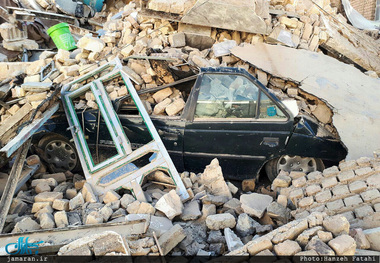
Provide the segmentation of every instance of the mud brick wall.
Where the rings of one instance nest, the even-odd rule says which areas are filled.
[[[376,0],[350,0],[350,2],[354,9],[356,10],[363,15],[366,19],[370,20],[374,20],[375,18]]]

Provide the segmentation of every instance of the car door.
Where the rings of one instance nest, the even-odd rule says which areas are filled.
[[[228,72],[223,72],[202,73],[196,83],[191,95],[191,102],[185,110],[187,112],[184,139],[184,163],[186,169],[202,171],[207,164],[214,158],[218,158],[225,176],[243,178],[252,178],[259,170],[264,163],[273,156],[277,156],[285,147],[286,142],[292,128],[293,118],[289,113],[264,86],[246,72],[237,69],[234,73]]]
[[[183,158],[183,138],[185,122],[181,120],[180,116],[171,117],[167,116],[151,116],[151,119],[161,139],[178,171],[184,171]],[[133,150],[153,140],[142,118],[138,115],[127,115],[120,112],[119,118],[125,133],[132,145]]]

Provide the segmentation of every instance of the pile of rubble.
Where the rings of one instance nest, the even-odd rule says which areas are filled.
[[[298,1],[297,5],[287,1],[271,1],[271,6],[265,8],[264,20],[268,25],[268,35],[231,31],[215,28],[203,28],[212,42],[216,42],[211,49],[198,49],[201,43],[189,46],[190,28],[198,30],[203,29],[195,26],[162,20],[139,15],[139,9],[133,1],[112,13],[101,12],[91,19],[102,23],[103,34],[99,39],[88,35],[82,37],[77,44],[78,49],[72,51],[58,50],[58,54],[48,51],[42,53],[38,62],[2,63],[0,77],[1,81],[25,72],[24,84],[12,84],[12,98],[16,100],[8,110],[2,109],[2,123],[28,103],[35,107],[50,94],[50,83],[66,84],[116,57],[127,60],[127,65],[123,68],[134,79],[136,91],[171,83],[179,78],[173,72],[173,68],[193,75],[197,67],[222,66],[241,67],[246,69],[274,92],[280,98],[295,98],[301,111],[313,116],[331,132],[336,133],[332,121],[333,112],[325,102],[299,89],[298,83],[273,77],[230,54],[232,48],[242,43],[255,44],[260,42],[273,43],[319,52],[323,51],[334,56],[340,52],[352,63],[372,72],[368,73],[373,76],[380,72],[376,59],[380,46],[369,36],[348,25],[343,16],[337,13],[337,9],[331,7],[328,0],[318,4],[325,10],[321,12],[320,8],[308,1]],[[180,114],[185,104],[186,93],[173,88],[168,88],[155,94],[143,94],[141,97],[149,113],[172,116]],[[175,9],[181,13],[193,5],[193,1],[182,1],[171,5],[166,1],[151,1],[147,6],[158,11],[170,12]],[[129,94],[125,87],[111,84],[107,90],[112,101]],[[96,108],[93,96],[87,94],[77,102],[76,107],[82,109],[87,107]],[[42,81],[38,75],[44,66],[49,65],[53,59],[55,72]],[[9,35],[10,28],[4,27],[1,32],[4,36]],[[130,100],[125,100],[126,104],[134,103]],[[352,49],[355,54],[348,53]]]
[[[145,202],[137,200],[127,190],[109,191],[99,196],[82,175],[67,172],[50,174],[37,156],[31,156],[25,161],[29,165],[40,165],[39,169],[12,201],[3,232],[17,234],[24,233],[33,234],[35,230],[69,229],[75,227],[114,225],[142,219],[146,227],[137,234],[125,235],[111,230],[73,241],[68,237],[59,251],[59,255],[255,255],[353,255],[363,249],[380,251],[378,240],[380,204],[379,159],[362,158],[356,161],[348,161],[320,172],[306,174],[298,172],[280,173],[273,183],[271,192],[265,189],[260,193],[242,193],[230,182],[226,183],[217,159],[213,160],[201,175],[185,171],[180,176],[190,198],[181,200],[170,177],[159,171],[150,174],[144,187]],[[83,35],[76,44],[78,49],[70,51],[60,49],[56,52],[44,51],[39,56],[39,60],[32,62],[0,62],[0,94],[1,104],[0,141],[2,146],[8,143],[17,133],[20,126],[38,119],[56,102],[61,86],[78,79],[115,58],[123,60],[123,71],[127,73],[138,92],[145,91],[140,97],[148,113],[154,115],[175,116],[181,114],[189,94],[175,85],[178,80],[198,73],[200,67],[239,67],[247,70],[281,99],[295,98],[301,112],[317,119],[329,131],[338,135],[333,123],[333,112],[328,103],[300,89],[300,84],[288,79],[275,77],[232,55],[231,50],[238,45],[266,43],[325,53],[354,65],[376,79],[380,73],[380,65],[377,58],[380,50],[379,43],[368,35],[348,25],[346,20],[329,1],[296,1],[271,0],[269,6],[267,1],[257,1],[257,8],[267,29],[266,34],[241,32],[222,28],[198,26],[141,15],[142,11],[134,2],[96,14],[89,22],[101,34],[99,38],[89,34]],[[149,9],[165,13],[184,15],[201,7],[194,7],[195,1],[152,1],[147,4]],[[105,84],[110,99],[128,105],[134,104],[121,77]],[[25,38],[21,31],[10,24],[2,24],[0,32],[7,43]],[[93,92],[87,92],[74,100],[75,109],[98,108]],[[71,91],[91,83],[105,72],[74,84]],[[167,88],[155,90],[159,86]],[[6,42],[4,48],[10,47]]]
[[[120,233],[107,231],[77,240],[66,237],[65,245],[60,248],[58,255],[121,255],[223,255],[292,255],[352,255],[356,253],[365,253],[359,249],[371,249],[373,254],[380,249],[376,236],[380,232],[379,228],[363,230],[354,221],[351,225],[344,214],[329,216],[334,210],[319,211],[310,209],[311,214],[300,216],[297,210],[291,210],[293,204],[283,195],[287,188],[275,188],[283,193],[274,202],[275,192],[269,194],[251,193],[240,194],[238,188],[231,183],[224,181],[221,168],[215,158],[202,174],[183,172],[181,178],[191,198],[182,202],[174,189],[173,182],[170,177],[159,171],[152,173],[149,177],[144,192],[148,202],[139,202],[130,193],[110,191],[100,196],[96,195],[90,185],[79,174],[65,173],[48,174],[42,170],[38,171],[30,182],[30,187],[20,192],[13,200],[4,232],[21,233],[33,235],[33,231],[42,229],[49,230],[56,228],[63,229],[85,225],[103,226],[145,219],[145,230],[138,234],[125,236]],[[280,174],[273,184],[283,183],[286,175]],[[38,156],[29,156],[27,162],[38,162]],[[291,214],[296,215],[296,220],[290,222]],[[331,168],[324,171],[326,175]]]

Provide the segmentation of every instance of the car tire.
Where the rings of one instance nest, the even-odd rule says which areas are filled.
[[[37,146],[40,150],[40,156],[47,164],[50,170],[55,173],[68,171],[75,172],[80,171],[81,167],[80,163],[79,156],[73,143],[71,143],[68,139],[61,135],[55,134],[50,134],[45,136],[39,141]]]
[[[318,158],[295,156],[285,155],[278,158],[273,159],[267,162],[265,166],[265,170],[268,177],[270,181],[274,181],[281,169],[287,172],[298,171],[308,173],[315,171],[322,171],[325,167],[322,160]]]

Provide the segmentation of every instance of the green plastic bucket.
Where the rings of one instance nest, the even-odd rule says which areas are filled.
[[[60,23],[50,27],[47,31],[47,32],[52,39],[58,49],[71,50],[76,48],[75,42],[74,39],[71,34],[69,27],[67,23]]]

